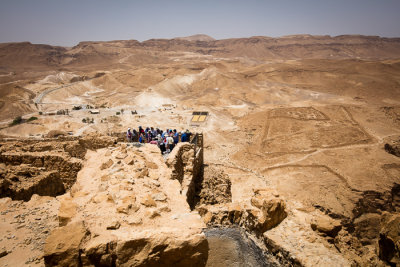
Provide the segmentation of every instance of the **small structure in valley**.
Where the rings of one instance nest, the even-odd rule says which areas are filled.
[[[208,117],[209,113],[210,112],[204,111],[194,111],[192,114],[192,118],[190,124],[193,126],[198,126],[205,123]]]

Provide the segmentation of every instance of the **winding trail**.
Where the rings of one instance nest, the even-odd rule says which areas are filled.
[[[48,89],[42,92],[35,98],[34,103],[37,104],[43,104],[42,101],[43,98],[48,94],[52,92],[60,89],[69,87],[79,82],[75,82],[67,85],[64,85],[60,87]]]

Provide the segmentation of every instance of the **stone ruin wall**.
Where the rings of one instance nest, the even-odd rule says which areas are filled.
[[[190,143],[178,143],[174,149],[169,156],[166,162],[167,166],[172,169],[172,178],[178,180],[181,185],[181,194],[186,196],[187,201],[192,210],[195,205],[196,188],[196,184],[202,180],[203,172],[203,165],[204,161],[203,150],[203,134],[196,134],[193,138]]]

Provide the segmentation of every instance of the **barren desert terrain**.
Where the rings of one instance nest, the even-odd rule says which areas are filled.
[[[332,36],[295,35],[277,38],[259,37],[217,40],[204,35],[170,39],[154,39],[142,42],[134,40],[103,42],[83,42],[73,47],[58,47],[25,43],[0,43],[0,207],[0,265],[5,266],[171,266],[243,266],[245,258],[250,266],[397,266],[400,262],[400,39],[358,35]],[[126,129],[140,126],[192,131],[200,139],[178,145],[170,154],[163,157],[155,145],[125,142]],[[209,112],[205,122],[192,122],[193,112]]]

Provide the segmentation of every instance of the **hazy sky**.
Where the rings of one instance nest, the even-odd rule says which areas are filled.
[[[392,37],[400,37],[400,0],[270,0],[157,0],[52,0],[0,0],[0,42],[29,41],[33,43],[44,43],[56,45],[72,46],[81,41],[90,40],[100,40],[135,39],[141,41],[153,38],[169,38],[204,33],[218,39],[237,37],[248,37],[258,35],[277,37],[285,35],[305,33],[323,35],[359,34]]]

